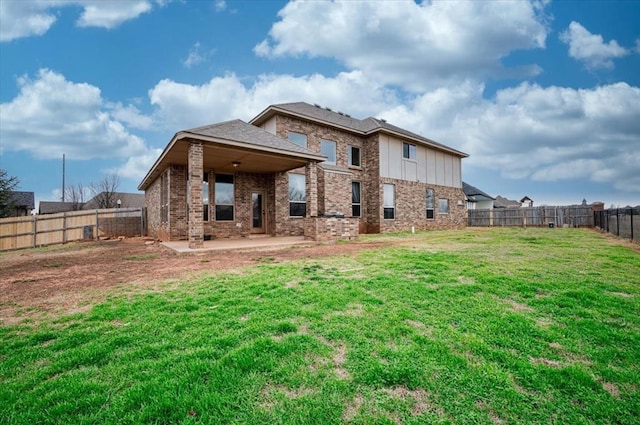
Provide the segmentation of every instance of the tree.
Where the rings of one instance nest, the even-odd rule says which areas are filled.
[[[73,210],[76,211],[81,209],[84,203],[86,190],[82,183],[77,183],[76,185],[68,186],[65,190],[65,198],[69,202],[73,203]]]
[[[15,205],[13,200],[12,193],[19,184],[19,180],[14,176],[9,177],[6,170],[0,169],[0,217],[6,217],[12,214]]]
[[[115,173],[96,183],[91,183],[89,188],[93,195],[93,201],[96,205],[92,205],[92,208],[104,209],[109,208],[117,208],[117,190],[120,183],[119,176]]]

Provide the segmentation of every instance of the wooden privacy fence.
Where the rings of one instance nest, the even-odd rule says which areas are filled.
[[[141,236],[145,233],[146,225],[146,212],[144,208],[119,208],[111,209],[87,210],[29,216],[25,217],[13,217],[0,219],[0,251],[64,243],[71,241],[84,240],[98,240],[99,238],[123,236],[128,237]]]
[[[635,241],[640,241],[640,208],[624,208],[603,210],[594,212],[594,225],[604,231]]]
[[[547,206],[516,208],[482,209],[468,210],[468,226],[505,226],[524,227],[547,226],[551,227],[567,225],[571,227],[594,227],[594,217],[591,206],[576,205],[578,206]]]

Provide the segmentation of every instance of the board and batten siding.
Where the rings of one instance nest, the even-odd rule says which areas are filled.
[[[261,128],[270,133],[276,135],[276,117],[272,117],[261,125]]]
[[[380,176],[383,177],[458,188],[462,188],[461,163],[461,158],[415,143],[416,147],[416,160],[403,159],[402,154],[402,148],[403,140],[386,135],[381,135],[379,144],[380,154]]]

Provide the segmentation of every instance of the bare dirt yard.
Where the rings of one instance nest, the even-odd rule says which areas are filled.
[[[44,315],[63,315],[90,309],[93,303],[100,302],[124,284],[131,290],[156,288],[160,283],[178,279],[183,280],[209,272],[233,271],[264,262],[279,262],[352,253],[381,246],[385,242],[363,242],[333,245],[308,245],[274,249],[235,251],[214,251],[180,255],[158,243],[150,243],[140,238],[71,244],[0,253],[0,324],[7,325],[27,320],[36,321]]]

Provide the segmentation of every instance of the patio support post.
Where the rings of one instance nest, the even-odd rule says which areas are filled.
[[[188,156],[188,164],[189,188],[188,198],[189,212],[188,228],[189,248],[202,248],[204,236],[203,217],[203,146],[201,142],[190,141]]]
[[[314,162],[309,162],[305,167],[306,180],[307,200],[307,217],[317,217],[318,213],[318,198],[317,175],[317,164]]]

